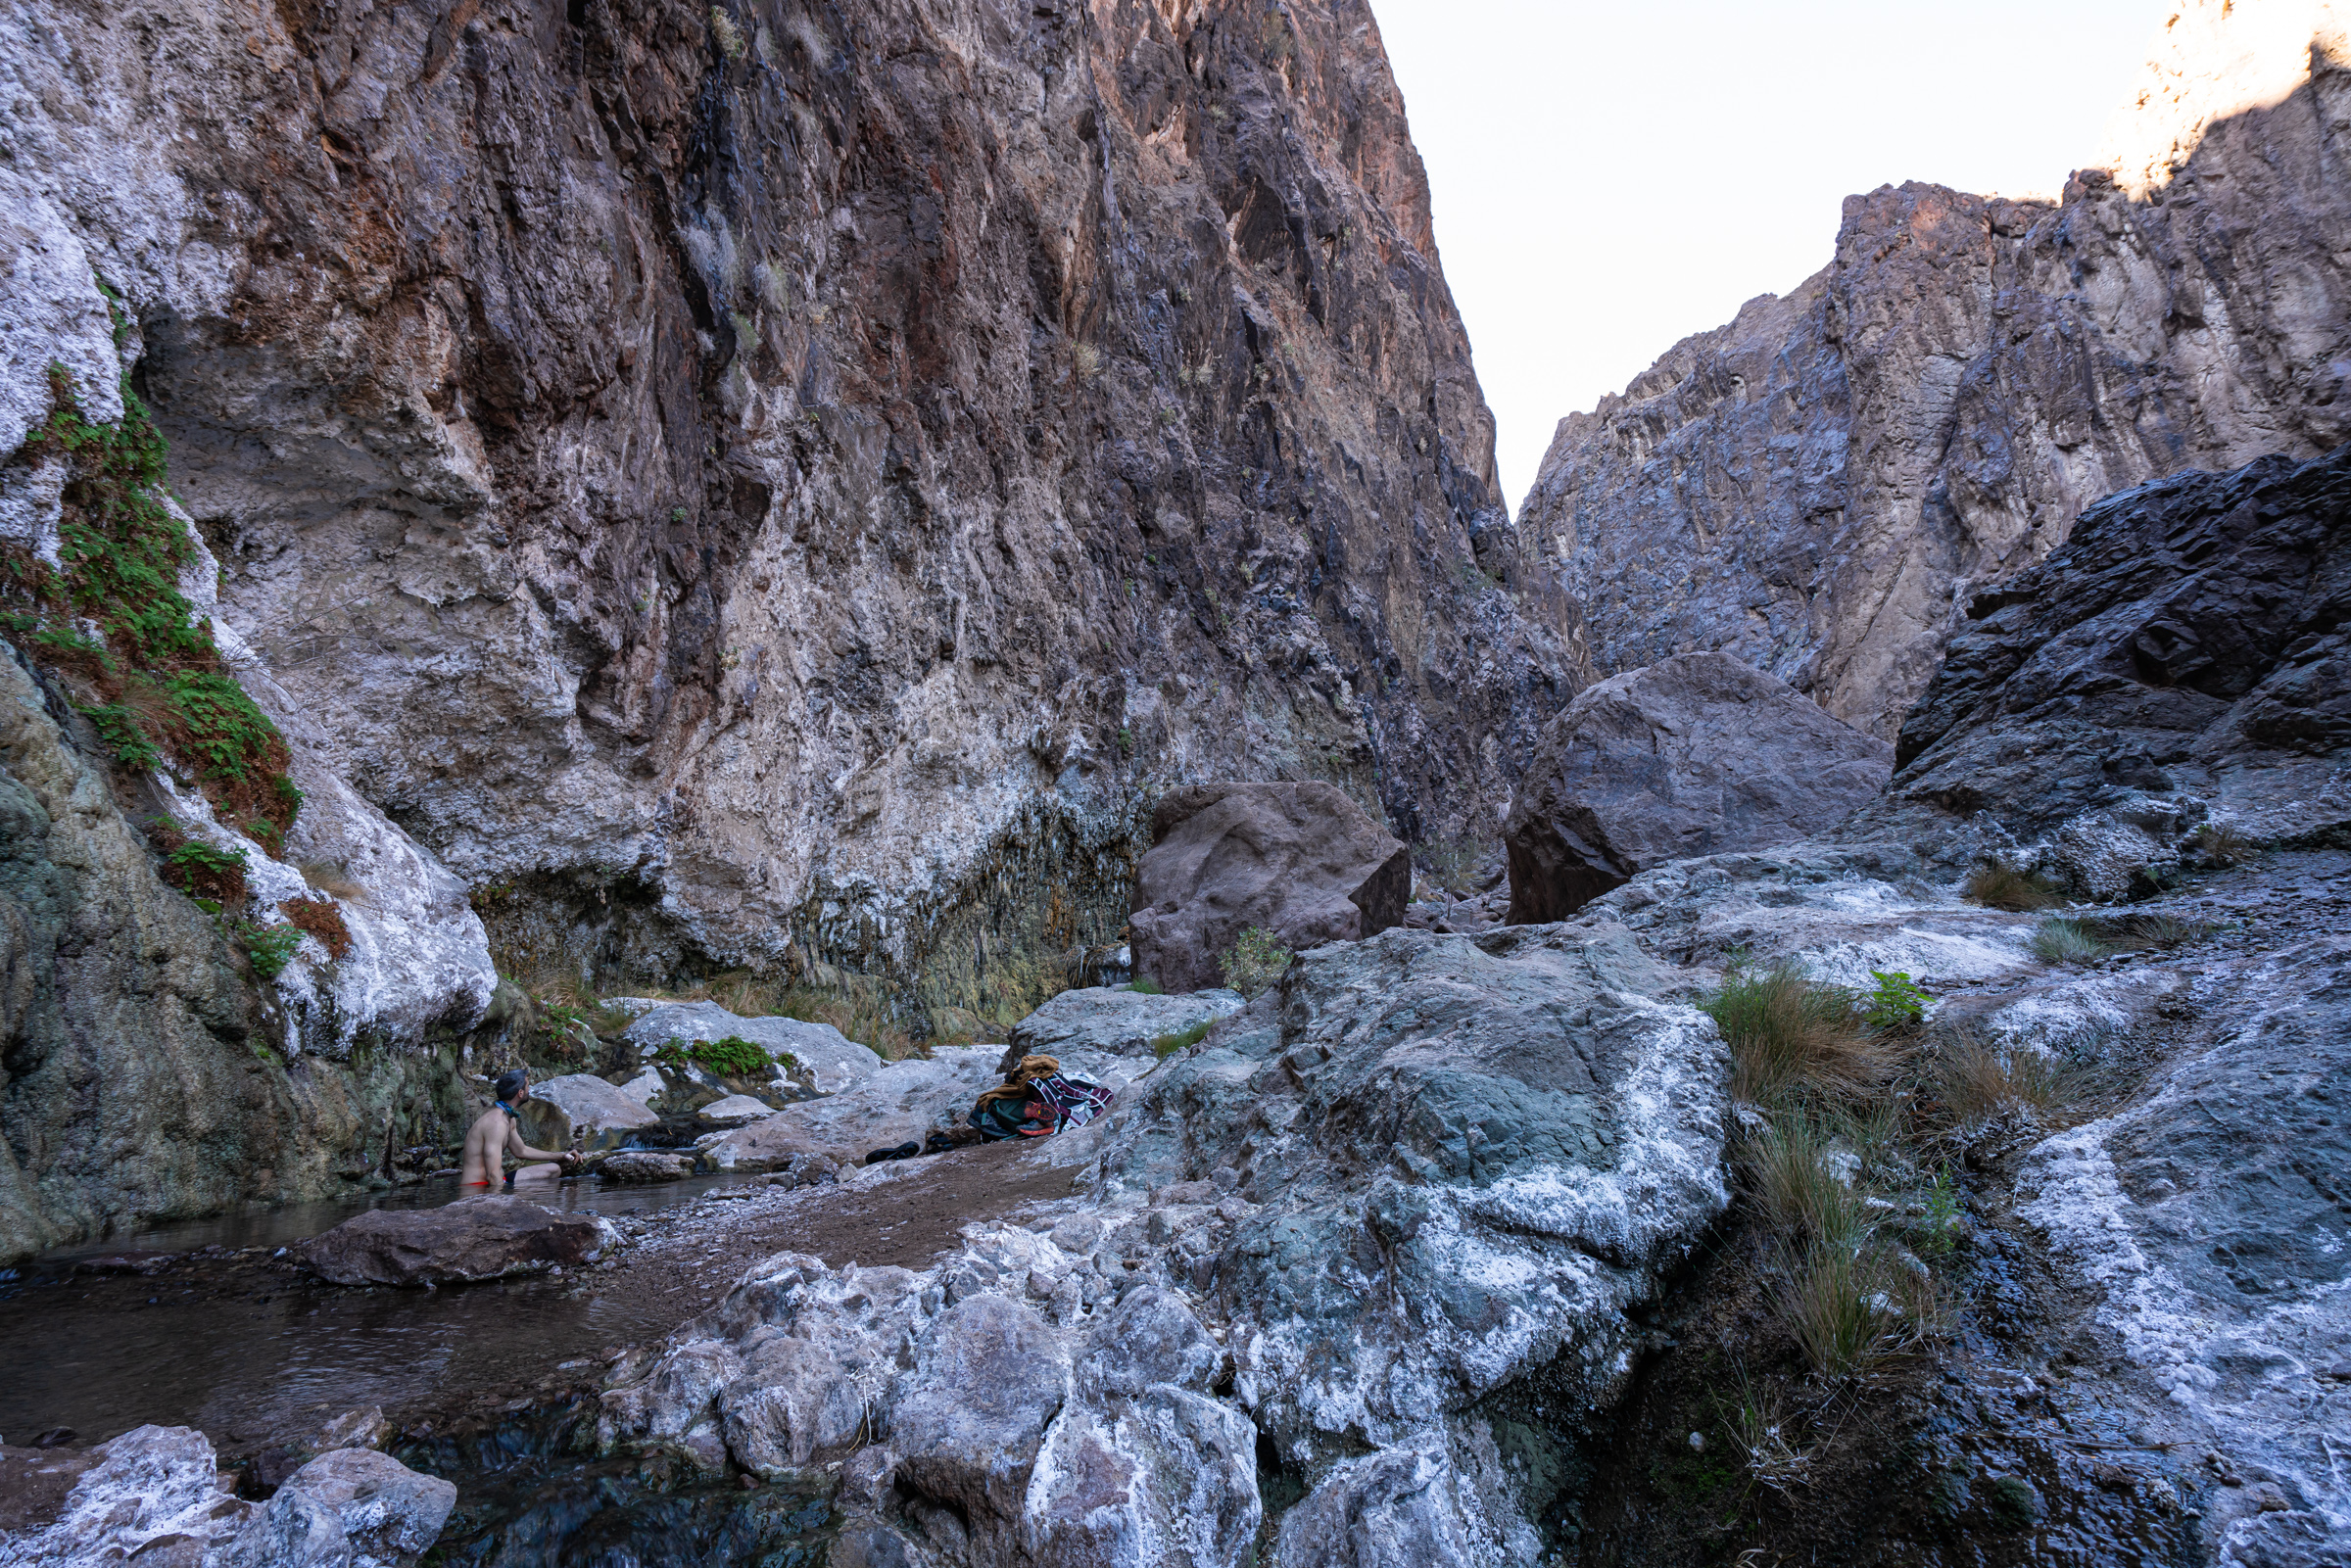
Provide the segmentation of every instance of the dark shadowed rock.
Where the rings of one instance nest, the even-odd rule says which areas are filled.
[[[1893,790],[1857,816],[1854,828],[1938,847],[1946,858],[1991,854],[2043,871],[2080,897],[2142,896],[2188,849],[2189,835],[2204,826],[2231,826],[2250,841],[2322,843],[2351,827],[2351,798],[2335,780],[2351,725],[2351,446],[2309,463],[2269,456],[2229,474],[2187,473],[2112,496],[2082,515],[2067,546],[2002,589],[1976,596],[1934,683],[1903,723]]]
[[[596,1216],[556,1213],[520,1198],[497,1195],[461,1199],[436,1210],[370,1210],[303,1244],[298,1255],[305,1264],[330,1282],[341,1284],[434,1285],[494,1278],[593,1260],[613,1238],[610,1225]]]
[[[1554,721],[1515,798],[1506,831],[1511,878],[1511,924],[1559,921],[1644,870],[1677,858],[1767,848],[1827,830],[1879,792],[1891,772],[1892,747],[1844,724],[1778,680],[1723,654],[1694,652],[1613,678],[1584,691]]]
[[[1411,853],[1350,798],[1329,784],[1311,783],[1209,784],[1176,790],[1162,799],[1154,816],[1153,846],[1140,863],[1131,927],[1136,973],[1176,993],[1221,984],[1220,959],[1249,927],[1269,927],[1292,950],[1367,937],[1401,923],[1410,892]]]

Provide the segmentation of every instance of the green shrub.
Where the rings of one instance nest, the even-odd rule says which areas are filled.
[[[176,845],[163,858],[162,873],[166,881],[193,897],[212,900],[223,907],[234,908],[242,904],[246,895],[245,867],[247,858],[242,850],[223,850],[200,840],[189,839]]]
[[[2049,963],[2080,964],[2093,963],[2108,956],[2111,950],[2078,920],[2052,917],[2042,921],[2034,932],[2029,945],[2036,956]]]
[[[1241,931],[1234,945],[1219,962],[1228,988],[1252,1000],[1278,980],[1290,965],[1293,954],[1279,943],[1271,929],[1261,927],[1251,927]]]
[[[1923,1021],[1928,996],[1905,972],[1880,972],[1872,970],[1870,974],[1876,982],[1874,988],[1860,997],[1859,1004],[1864,1020],[1874,1028],[1889,1029],[1915,1024]]]
[[[276,977],[287,967],[304,937],[303,928],[293,925],[255,925],[240,923],[235,927],[235,933],[248,954],[256,974],[264,979]]]
[[[1733,1094],[1754,1104],[1771,1104],[1807,1097],[1841,1097],[1864,1094],[1886,1081],[1899,1062],[1899,1053],[1890,1041],[1864,1027],[1848,992],[1813,981],[1792,965],[1784,963],[1762,973],[1735,967],[1726,973],[1724,987],[1699,1004],[1718,1024],[1734,1058]]]
[[[656,1058],[677,1064],[696,1063],[725,1076],[747,1077],[766,1074],[774,1067],[774,1061],[762,1046],[736,1036],[727,1036],[714,1041],[688,1042],[674,1036],[656,1054]]]

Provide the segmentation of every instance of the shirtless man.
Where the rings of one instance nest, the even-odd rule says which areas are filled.
[[[510,1153],[520,1162],[551,1162],[555,1164],[521,1164],[510,1180],[524,1182],[551,1180],[576,1164],[579,1158],[576,1154],[543,1151],[528,1146],[520,1136],[518,1106],[528,1098],[527,1074],[519,1068],[501,1074],[494,1084],[499,1102],[473,1124],[466,1136],[460,1181],[460,1195],[469,1196],[496,1190],[501,1185],[502,1154]]]

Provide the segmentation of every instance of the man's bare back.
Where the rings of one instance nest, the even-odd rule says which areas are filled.
[[[517,1183],[552,1180],[578,1159],[574,1154],[534,1149],[522,1140],[515,1108],[528,1098],[527,1076],[519,1069],[511,1069],[496,1080],[500,1101],[474,1122],[466,1135],[460,1179],[460,1194],[469,1195],[497,1189],[502,1183],[503,1155],[511,1153],[520,1164],[512,1179]]]

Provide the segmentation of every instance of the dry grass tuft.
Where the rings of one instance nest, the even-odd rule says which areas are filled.
[[[300,863],[297,868],[311,888],[339,900],[350,901],[364,901],[368,891],[363,884],[351,878],[343,866],[335,862],[323,860],[308,860]]]
[[[2239,866],[2252,861],[2258,853],[2258,846],[2234,825],[2207,823],[2198,829],[2195,837],[2198,850],[2213,864],[2224,867]]]
[[[1701,1004],[1719,1025],[1734,1058],[1733,1094],[1757,1105],[1779,1104],[1808,1097],[1848,1098],[1868,1095],[1883,1087],[1900,1068],[1904,1052],[1898,1042],[1867,1027],[1856,1014],[1851,997],[1842,989],[1814,982],[1792,965],[1783,964],[1762,972],[1732,970],[1720,991]]]
[[[2112,951],[2084,922],[2053,916],[2042,921],[2030,939],[2029,946],[2037,957],[2053,964],[2090,964],[2108,957]]]
[[[1938,1052],[1932,1074],[1933,1091],[1959,1125],[1975,1125],[2013,1108],[2046,1112],[2067,1100],[2074,1086],[2066,1068],[2053,1056],[2022,1045],[2003,1049],[1971,1034],[1961,1034]]]
[[[1849,1248],[1816,1248],[1795,1263],[1775,1293],[1775,1306],[1816,1373],[1826,1378],[1863,1371],[1888,1357],[1924,1343],[1940,1331],[1945,1313],[1932,1275],[1894,1250],[1873,1241]]]
[[[2059,894],[2044,878],[2001,863],[1994,863],[1980,868],[1969,876],[1963,894],[1969,900],[1990,908],[2012,912],[2027,912],[2051,907],[2061,901]]]

